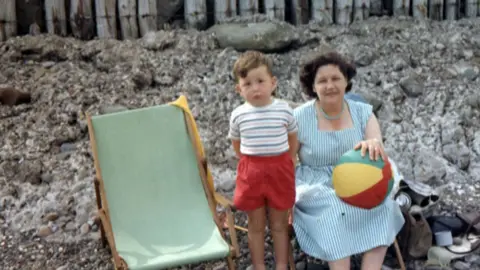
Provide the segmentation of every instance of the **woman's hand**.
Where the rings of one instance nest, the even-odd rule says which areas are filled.
[[[378,139],[369,139],[360,142],[353,148],[356,150],[361,149],[361,153],[362,157],[364,157],[368,149],[369,155],[371,160],[375,160],[376,161],[380,156],[383,160],[387,160],[387,156],[384,150],[383,145]]]

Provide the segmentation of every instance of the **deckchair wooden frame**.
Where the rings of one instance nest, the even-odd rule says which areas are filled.
[[[239,257],[240,253],[237,236],[234,223],[234,219],[232,211],[232,204],[224,197],[209,188],[207,177],[208,166],[206,160],[199,151],[199,146],[192,131],[193,124],[184,111],[184,117],[189,137],[196,154],[196,158],[202,183],[212,214],[215,223],[222,237],[227,241],[226,235],[223,231],[223,227],[216,211],[216,206],[220,205],[225,208],[230,239],[230,251],[226,259],[229,270],[235,270],[235,264],[234,259]],[[97,147],[91,115],[86,112],[87,123],[91,147],[96,175],[94,180],[94,184],[97,203],[101,242],[103,247],[109,246],[115,270],[129,270],[128,266],[124,259],[119,254],[116,248],[112,226],[110,221],[108,203],[105,196],[104,184],[98,159],[98,154]]]

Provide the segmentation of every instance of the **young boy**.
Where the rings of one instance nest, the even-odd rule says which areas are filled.
[[[273,75],[271,62],[264,54],[254,51],[247,51],[234,64],[233,73],[236,83],[236,91],[244,98],[245,102],[233,111],[230,118],[229,138],[237,155],[240,159],[237,170],[236,188],[234,195],[234,203],[237,209],[247,212],[248,218],[248,234],[249,246],[254,270],[264,270],[264,232],[266,224],[266,207],[268,207],[269,220],[274,246],[276,269],[287,269],[288,259],[288,211],[294,206],[295,196],[294,160],[296,160],[297,126],[293,113],[287,102],[274,98],[272,94],[276,88],[277,80]]]

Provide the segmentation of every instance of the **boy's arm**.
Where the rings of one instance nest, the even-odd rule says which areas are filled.
[[[229,126],[228,138],[231,140],[232,144],[232,145],[237,156],[239,158],[241,157],[240,146],[240,130],[236,120],[236,118],[232,112],[232,115],[230,119]]]
[[[289,152],[292,158],[294,164],[298,163],[297,162],[297,154],[299,149],[299,145],[297,133],[298,132],[288,133]]]
[[[232,144],[232,145],[237,157],[239,158],[241,157],[240,146],[240,140],[234,139],[231,140]]]

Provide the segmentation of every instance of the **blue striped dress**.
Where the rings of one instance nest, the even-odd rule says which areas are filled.
[[[296,169],[296,184],[297,196],[294,211],[294,227],[297,239],[301,249],[307,254],[315,258],[327,261],[338,260],[356,254],[362,253],[378,246],[390,246],[405,222],[398,205],[393,199],[389,198],[381,205],[369,210],[359,208],[346,204],[337,197],[332,187],[331,175],[333,166],[343,153],[353,148],[355,144],[364,139],[364,133],[367,121],[372,114],[372,106],[364,103],[346,99],[353,122],[354,127],[338,131],[322,131],[318,129],[316,109],[314,100],[309,101],[293,110],[298,123],[298,136],[300,144],[299,156],[300,162]]]

